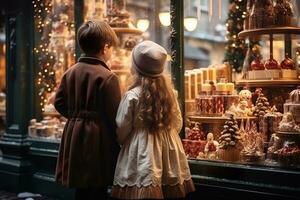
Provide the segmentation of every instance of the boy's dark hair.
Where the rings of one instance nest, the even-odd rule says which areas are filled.
[[[110,46],[116,46],[118,43],[118,39],[115,33],[111,27],[105,22],[88,21],[84,23],[83,23],[78,30],[77,35],[77,39],[80,47],[83,52],[87,55],[95,55],[99,53],[100,51],[104,49],[105,44],[107,44]]]

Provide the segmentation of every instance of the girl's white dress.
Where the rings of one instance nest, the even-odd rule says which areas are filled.
[[[177,117],[173,120],[171,132],[166,130],[155,134],[149,134],[148,131],[142,128],[140,119],[137,117],[139,96],[141,89],[139,86],[126,92],[119,106],[116,121],[118,126],[117,131],[118,142],[122,145],[117,164],[114,179],[114,185],[112,191],[112,197],[122,199],[145,199],[180,198],[195,190],[187,160],[180,138],[178,134],[182,126],[182,117],[178,103],[175,101],[175,108],[174,113]]]

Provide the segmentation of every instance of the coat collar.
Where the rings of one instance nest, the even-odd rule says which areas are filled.
[[[110,69],[104,61],[100,59],[95,57],[85,56],[81,56],[78,60],[78,62],[80,62],[96,65],[101,65],[106,68],[110,71]]]

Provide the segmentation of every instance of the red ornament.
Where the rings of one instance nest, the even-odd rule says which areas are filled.
[[[264,65],[261,61],[259,57],[256,57],[251,63],[251,70],[264,70],[265,69]]]
[[[270,57],[266,62],[265,64],[265,68],[270,70],[275,69],[280,69],[280,67],[278,63],[273,57],[271,54]]]
[[[281,63],[280,67],[283,69],[289,69],[293,70],[295,69],[295,65],[293,60],[292,59],[287,56],[289,55],[286,55],[285,58]]]

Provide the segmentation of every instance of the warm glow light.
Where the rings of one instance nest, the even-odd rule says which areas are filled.
[[[170,17],[170,12],[166,11],[162,11],[164,12],[159,13],[159,19],[162,25],[165,26],[169,26],[171,22]]]
[[[197,19],[196,17],[188,17],[184,18],[184,27],[185,27],[187,31],[194,31],[196,29],[198,20]]]
[[[146,32],[149,27],[150,23],[148,19],[139,19],[137,22],[137,28],[142,31],[145,32]]]

